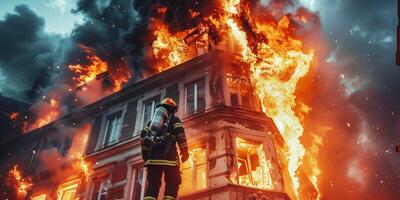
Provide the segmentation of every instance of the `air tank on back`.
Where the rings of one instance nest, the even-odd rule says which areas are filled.
[[[150,124],[150,131],[154,133],[159,133],[161,132],[164,125],[168,117],[168,113],[166,108],[162,106],[158,106],[156,109]]]

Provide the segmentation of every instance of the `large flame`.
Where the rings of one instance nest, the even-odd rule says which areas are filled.
[[[72,83],[67,90],[63,87],[52,89],[46,97],[46,95],[32,107],[36,115],[35,121],[31,122],[25,121],[24,123],[23,132],[27,132],[43,126],[57,119],[63,115],[61,108],[64,103],[61,97],[62,95],[67,94],[76,95],[81,97],[83,96],[82,100],[83,106],[89,103],[91,103],[111,93],[107,90],[103,91],[102,84],[89,84],[102,73],[108,73],[110,79],[112,89],[111,92],[115,92],[120,90],[124,84],[128,82],[131,76],[131,72],[127,67],[123,65],[112,68],[110,68],[106,61],[103,60],[97,56],[95,50],[89,47],[80,44],[79,47],[86,56],[88,64],[81,64],[69,65],[68,68],[72,74]],[[75,102],[77,102],[78,98],[75,98]],[[87,91],[89,87],[91,91]]]
[[[90,63],[89,65],[78,64],[74,65],[69,65],[68,67],[74,74],[75,75],[71,78],[74,80],[76,86],[81,86],[86,83],[94,79],[97,75],[107,71],[108,67],[107,63],[99,58],[95,53],[93,49],[90,48],[83,45],[80,45],[81,50],[86,54],[87,54],[86,57]]]
[[[159,62],[157,64],[157,68],[158,72],[167,69],[183,62],[188,59],[185,53],[188,49],[187,46],[183,40],[183,34],[181,33],[175,34],[171,34],[168,29],[166,25],[158,21],[154,21],[153,23],[155,31],[154,32],[155,39],[152,44],[153,53],[155,57]]]
[[[60,108],[59,101],[55,98],[57,97],[51,97],[48,101],[48,97],[44,96],[43,96],[42,100],[39,104],[38,103],[36,108],[37,112],[36,111],[37,115],[36,121],[31,124],[26,123],[25,121],[23,128],[23,132],[28,132],[35,129],[43,126],[51,122],[60,117]]]
[[[32,186],[33,184],[31,178],[32,177],[24,177],[23,178],[22,173],[19,169],[18,165],[15,165],[9,172],[9,177],[17,192],[17,195],[20,197],[25,198],[25,197]]]
[[[218,10],[215,15],[206,16],[198,26],[219,27],[211,34],[219,34],[234,45],[232,50],[238,53],[242,61],[249,66],[250,78],[261,101],[263,110],[267,115],[273,119],[286,143],[285,151],[288,171],[292,181],[295,197],[299,198],[300,187],[299,172],[306,150],[300,140],[304,130],[298,115],[295,111],[296,101],[295,91],[299,80],[305,76],[311,68],[314,55],[313,50],[305,51],[302,41],[293,37],[293,28],[291,20],[297,20],[302,23],[307,23],[307,16],[298,16],[294,19],[290,19],[288,15],[283,15],[277,19],[273,18],[264,19],[251,16],[251,10],[248,3],[237,0],[221,1],[222,11]],[[171,65],[183,62],[187,56],[184,43],[180,41],[182,32],[188,34],[193,30],[186,30],[177,34],[171,35],[165,26],[158,24],[153,45],[154,56],[165,59],[168,67],[162,66],[160,71],[167,69]],[[312,170],[307,174],[318,191],[317,181],[320,172],[316,159],[311,159]],[[313,149],[311,154],[316,155],[319,149]],[[318,148],[318,144],[313,147]]]

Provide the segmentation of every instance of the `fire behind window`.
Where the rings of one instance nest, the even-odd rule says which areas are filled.
[[[74,183],[76,184],[70,184],[72,185],[67,184],[59,187],[58,192],[58,198],[56,199],[65,200],[75,200],[75,196],[78,185],[78,183]]]
[[[258,143],[251,142],[240,138],[236,138],[237,155],[238,175],[238,180],[240,185],[241,185],[263,189],[273,189],[269,168],[270,168],[270,164],[266,159],[263,146],[262,144]]]
[[[198,148],[194,149],[189,152],[190,156],[188,160],[182,165],[182,180],[183,180],[180,191],[180,194],[186,194],[203,189],[207,188],[206,163],[206,149],[204,148]]]
[[[32,200],[46,200],[46,196],[47,198],[46,194],[39,194],[41,195],[34,196],[33,195]]]

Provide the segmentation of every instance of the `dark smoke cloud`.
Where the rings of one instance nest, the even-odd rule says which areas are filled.
[[[25,5],[20,5],[15,7],[15,13],[7,14],[0,22],[0,72],[5,78],[3,86],[0,91],[6,95],[24,99],[29,101],[36,97],[49,83],[51,68],[54,61],[54,51],[57,46],[59,36],[55,35],[50,35],[44,32],[44,19],[40,17]]]

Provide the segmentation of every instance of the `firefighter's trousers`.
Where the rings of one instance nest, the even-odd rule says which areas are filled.
[[[181,173],[178,166],[153,165],[147,165],[147,186],[145,195],[144,200],[154,200],[158,198],[159,190],[160,190],[162,174],[164,173],[165,191],[163,200],[173,200],[177,198],[179,187],[182,181]]]

